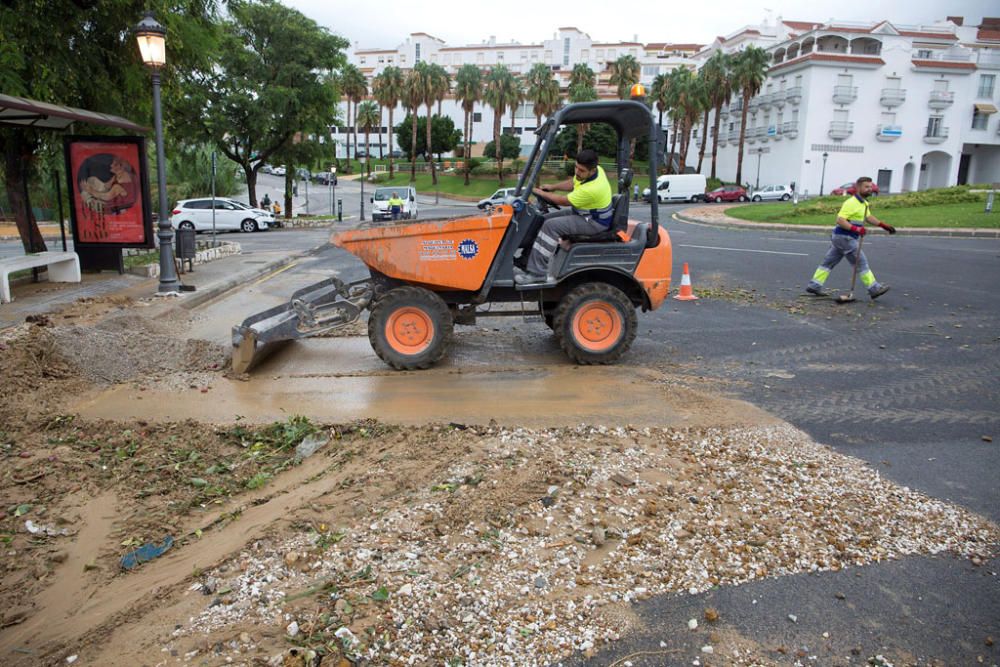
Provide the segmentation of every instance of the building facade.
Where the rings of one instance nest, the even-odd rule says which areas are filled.
[[[536,63],[543,63],[550,67],[565,96],[573,67],[580,62],[586,64],[596,73],[598,97],[611,100],[617,95],[610,83],[610,63],[623,55],[633,55],[641,64],[641,81],[648,84],[660,73],[667,73],[679,66],[695,69],[692,56],[704,48],[701,44],[641,43],[637,41],[611,42],[594,41],[588,34],[574,27],[558,28],[550,40],[534,44],[500,43],[493,36],[479,44],[449,46],[444,41],[424,32],[413,33],[394,49],[355,48],[349,59],[370,81],[389,65],[407,70],[422,61],[439,64],[453,77],[462,65],[473,64],[487,71],[493,66],[502,64],[518,75],[526,74]],[[522,152],[529,152],[533,144],[537,120],[530,102],[516,109],[512,125],[509,111],[501,120],[502,130],[522,137]],[[483,146],[493,139],[494,113],[488,105],[480,102],[474,111],[472,133],[473,155],[481,154]],[[442,114],[450,117],[458,128],[463,128],[464,114],[457,101],[449,95],[442,103]],[[377,156],[379,152],[400,149],[385,125],[381,147],[376,136],[370,137],[369,152]],[[346,126],[332,129],[339,156],[346,156],[347,136],[354,129]],[[401,106],[394,111],[394,122],[399,123],[407,112]],[[346,101],[340,107],[340,117],[347,119]],[[360,148],[365,149],[363,136],[359,136]],[[387,109],[383,120],[389,119]]]
[[[748,107],[742,181],[752,186],[759,185],[795,183],[799,193],[824,193],[861,175],[870,175],[884,192],[902,192],[967,183],[1000,182],[1000,81],[1000,21],[986,18],[980,26],[966,26],[959,16],[928,26],[905,26],[884,21],[868,24],[787,22],[747,28],[717,41],[695,56],[701,63],[716,50],[735,52],[751,44],[766,49],[772,61],[763,87]],[[721,113],[717,173],[725,181],[735,177],[743,100],[735,99]],[[706,159],[701,172],[709,173],[711,166]],[[687,159],[697,161],[697,151]]]

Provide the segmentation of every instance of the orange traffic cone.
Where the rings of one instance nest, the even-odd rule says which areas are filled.
[[[672,298],[684,301],[696,300],[700,297],[695,296],[693,292],[689,271],[688,264],[684,262],[683,267],[683,273],[679,293]]]

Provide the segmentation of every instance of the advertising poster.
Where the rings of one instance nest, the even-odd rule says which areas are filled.
[[[152,219],[149,197],[148,176],[145,157],[145,140],[140,137],[65,137],[65,150],[73,226],[74,244],[153,248]]]

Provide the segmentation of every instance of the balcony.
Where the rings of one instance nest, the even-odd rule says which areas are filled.
[[[778,141],[782,139],[782,132],[781,130],[782,124],[778,123],[770,126],[765,130],[765,135],[772,141]]]
[[[880,141],[894,141],[898,139],[902,136],[902,127],[899,125],[886,125],[877,125],[876,139]]]
[[[787,94],[785,90],[780,90],[772,94],[772,103],[775,107],[780,108],[784,107],[786,100],[786,96]]]
[[[740,129],[738,128],[730,131],[728,137],[730,142],[734,143],[738,143],[740,136]]]
[[[802,94],[802,86],[796,86],[790,88],[785,91],[785,98],[790,104],[797,105],[801,102]]]
[[[730,113],[736,115],[741,114],[743,109],[743,102],[742,98],[736,98],[730,105]]]
[[[755,97],[750,99],[748,107],[748,111],[752,113],[756,111],[760,108],[760,97]]]
[[[897,88],[882,88],[880,99],[880,104],[887,107],[895,107],[900,105],[906,100],[906,90]]]
[[[934,144],[939,144],[944,142],[948,139],[949,133],[949,127],[938,127],[936,128],[926,128],[924,139],[925,143]]]
[[[850,137],[853,132],[853,127],[854,123],[849,121],[831,121],[828,136],[833,139],[841,140]]]
[[[849,104],[856,100],[858,92],[858,88],[855,86],[841,86],[839,85],[834,87],[832,99],[835,104]]]
[[[758,105],[760,109],[770,109],[772,104],[774,95],[773,93],[768,93],[759,96],[758,101]]]
[[[977,66],[981,69],[1000,69],[1000,53],[983,50],[979,52],[977,59]]]
[[[782,135],[794,140],[798,135],[798,121],[787,121],[782,124],[781,131]]]
[[[938,110],[947,108],[953,104],[954,100],[954,92],[948,91],[931,91],[928,103],[930,108]]]
[[[745,137],[745,142],[751,144],[756,143],[758,136],[759,136],[758,131],[759,128],[748,128]]]

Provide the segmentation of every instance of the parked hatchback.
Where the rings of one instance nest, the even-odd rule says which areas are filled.
[[[846,195],[853,196],[856,192],[856,184],[853,182],[849,182],[831,191],[831,195],[839,195],[841,196]],[[872,196],[877,196],[879,193],[879,189],[876,183],[872,182]]]
[[[485,209],[490,206],[495,206],[501,204],[508,197],[513,197],[516,191],[516,188],[503,188],[498,190],[488,197],[479,201],[477,205],[479,209]]]
[[[792,191],[790,187],[785,185],[770,185],[753,191],[750,196],[751,200],[757,202],[765,200],[775,200],[786,201],[792,198]]]
[[[746,191],[743,187],[735,185],[727,185],[715,189],[705,194],[705,199],[708,203],[731,202],[737,201],[742,202],[750,201]]]
[[[215,229],[221,231],[227,230],[249,232],[265,230],[274,225],[275,221],[273,214],[263,209],[255,208],[232,199],[216,197],[214,201]],[[174,229],[192,229],[198,232],[213,230],[213,199],[209,198],[180,200],[172,210],[170,221]]]

